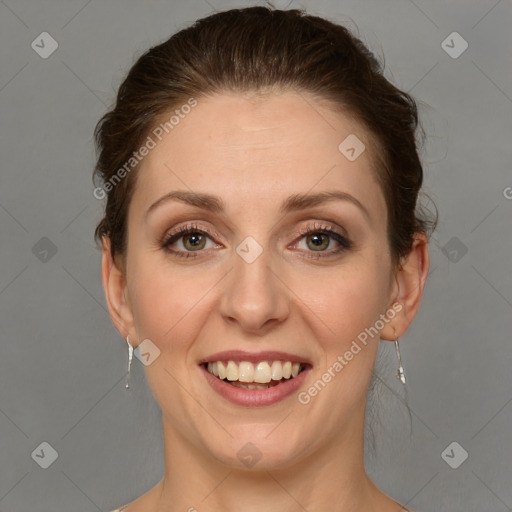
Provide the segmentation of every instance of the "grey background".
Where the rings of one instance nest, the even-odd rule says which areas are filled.
[[[102,203],[93,197],[91,175],[95,157],[92,142],[93,126],[114,99],[115,91],[137,55],[195,20],[216,10],[260,3],[217,0],[173,1],[34,1],[0,0],[0,110],[1,120],[0,231],[0,508],[3,512],[111,510],[145,492],[162,478],[163,466],[160,413],[148,387],[141,362],[134,358],[130,392],[125,390],[126,344],[109,321],[100,280],[100,254],[93,243],[93,230],[101,215]],[[354,29],[376,54],[385,56],[387,76],[421,102],[421,115],[428,139],[422,154],[426,172],[426,189],[439,208],[440,222],[431,242],[431,270],[420,314],[400,343],[407,379],[406,396],[395,376],[396,362],[392,344],[382,344],[372,408],[373,447],[368,444],[368,471],[378,485],[393,497],[421,511],[498,512],[512,510],[510,425],[512,420],[511,333],[510,215],[512,104],[511,1],[293,1],[275,1],[277,8],[303,7]],[[30,46],[46,30],[60,45],[48,59],[42,59]],[[440,455],[455,440],[470,454],[457,469],[452,469]],[[469,48],[455,60],[440,45],[455,30],[468,42]],[[43,441],[49,443],[59,456],[47,469],[40,468],[32,454]],[[457,447],[449,456],[456,462],[462,452]]]

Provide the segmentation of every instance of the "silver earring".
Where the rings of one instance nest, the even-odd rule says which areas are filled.
[[[127,336],[126,341],[128,345],[128,364],[127,379],[125,387],[127,389],[129,389],[129,383],[131,367],[131,363],[133,355],[133,347],[130,343],[129,340],[129,336]]]
[[[400,351],[398,342],[398,338],[394,340],[399,365],[396,377],[405,385],[406,381],[404,370],[402,363]]]

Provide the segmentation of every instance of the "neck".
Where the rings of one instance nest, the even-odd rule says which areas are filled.
[[[327,510],[344,512],[361,511],[398,512],[403,509],[378,489],[367,477],[364,467],[363,429],[364,410],[358,421],[344,427],[331,442],[318,440],[319,448],[312,447],[309,455],[280,466],[257,470],[258,464],[249,470],[233,469],[210,456],[202,449],[185,438],[163,416],[163,424],[165,459],[165,474],[163,479],[152,491],[154,507],[146,510],[157,510],[163,512],[186,511],[190,512],[239,511],[242,503],[244,512],[254,512],[264,510],[271,512],[294,512],[298,510],[317,512]]]

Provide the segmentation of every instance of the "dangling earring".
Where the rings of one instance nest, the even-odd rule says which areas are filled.
[[[129,389],[129,383],[131,367],[131,363],[133,355],[133,347],[130,343],[129,340],[129,336],[127,336],[126,341],[128,345],[128,364],[127,379],[125,387],[127,389]]]
[[[406,381],[404,370],[402,363],[400,351],[398,342],[398,338],[394,340],[399,365],[396,377],[405,385]]]

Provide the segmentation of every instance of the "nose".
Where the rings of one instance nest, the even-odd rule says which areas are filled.
[[[271,256],[265,249],[256,259],[250,263],[246,261],[236,253],[233,255],[234,267],[228,275],[224,287],[220,305],[220,309],[223,319],[230,324],[236,325],[243,331],[262,336],[283,322],[289,315],[290,302],[286,287],[278,271],[271,269]]]

